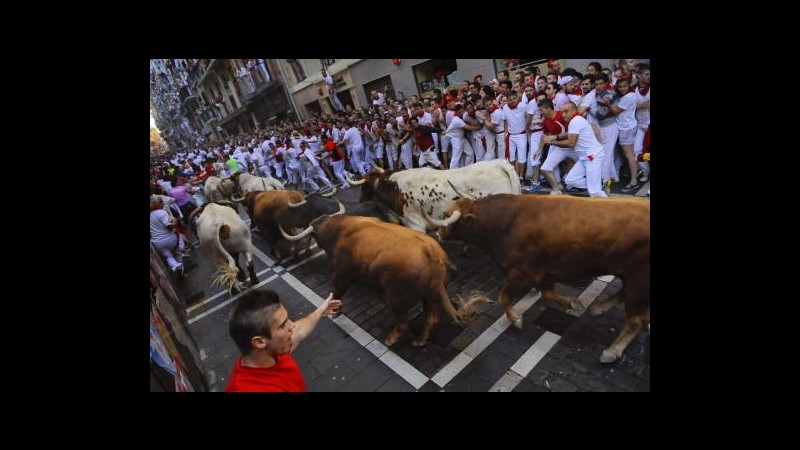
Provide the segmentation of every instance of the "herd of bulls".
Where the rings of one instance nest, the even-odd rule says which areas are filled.
[[[456,308],[445,290],[450,264],[444,248],[426,232],[435,231],[439,240],[452,239],[474,245],[488,253],[508,277],[498,295],[509,321],[521,329],[522,321],[511,305],[535,286],[544,298],[578,311],[585,307],[577,298],[561,296],[555,289],[555,281],[610,274],[620,278],[624,286],[617,294],[590,308],[597,315],[616,303],[624,303],[627,321],[614,342],[601,353],[600,362],[615,362],[643,326],[649,327],[650,301],[650,202],[642,199],[592,199],[567,196],[520,195],[520,183],[512,166],[504,160],[495,160],[445,172],[426,168],[391,173],[377,168],[355,184],[361,184],[361,203],[349,209],[332,197],[335,192],[308,195],[283,188],[277,180],[241,174],[227,179],[209,177],[204,191],[208,202],[192,213],[202,248],[220,267],[217,280],[230,290],[241,289],[245,273],[238,265],[238,253],[243,253],[247,260],[250,286],[258,283],[252,261],[251,231],[236,211],[237,204],[243,204],[254,226],[271,246],[271,254],[278,260],[308,248],[313,237],[331,261],[333,297],[341,300],[351,285],[360,282],[377,286],[379,295],[396,320],[384,343],[394,345],[408,326],[407,311],[421,299],[426,319],[423,329],[412,344],[424,346],[438,318],[436,303],[458,324],[472,319],[479,304],[490,301],[484,294],[474,293],[468,301],[459,300]]]

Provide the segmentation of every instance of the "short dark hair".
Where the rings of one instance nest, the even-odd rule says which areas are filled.
[[[542,108],[543,107],[549,108],[550,109],[554,109],[554,105],[552,101],[549,99],[545,99],[538,102],[538,107]]]
[[[279,309],[281,302],[276,292],[270,290],[254,289],[244,294],[233,309],[230,315],[229,328],[229,334],[243,355],[248,355],[251,350],[251,339],[255,336],[264,336],[271,339],[270,321],[275,311]]]

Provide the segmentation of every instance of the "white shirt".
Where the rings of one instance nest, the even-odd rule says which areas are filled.
[[[620,131],[630,130],[636,128],[637,124],[635,116],[636,108],[636,97],[633,92],[629,92],[619,100],[618,107],[624,111],[616,116],[616,122]]]
[[[172,224],[172,218],[163,208],[156,210],[150,212],[150,233],[152,241],[158,241],[169,237],[173,235],[173,231],[168,230],[166,226]]]
[[[583,96],[580,102],[579,107],[585,107],[588,109],[589,113],[586,118],[590,124],[592,123],[599,126],[599,124],[596,118],[592,112],[596,106],[596,90],[592,89],[589,93]]]
[[[507,105],[503,105],[503,113],[504,117],[507,122],[508,132],[511,134],[520,134],[526,132],[526,120],[525,115],[526,111],[526,107],[519,103],[513,110]]]
[[[649,107],[645,108],[640,108],[636,110],[635,117],[639,125],[645,127],[650,124],[650,108]],[[641,95],[638,88],[634,88],[634,92],[637,106],[645,102],[650,102],[650,93],[649,88],[646,95],[644,96]]]
[[[596,155],[603,151],[603,147],[598,141],[591,126],[586,119],[577,114],[569,121],[567,133],[570,134],[578,134],[578,139],[574,148],[574,149],[579,156],[583,156],[591,154]]]
[[[503,122],[505,121],[505,117],[502,109],[499,108],[494,111],[490,115],[492,123],[497,124],[493,130],[494,133],[496,134],[504,132],[505,125]]]
[[[356,127],[352,126],[344,132],[344,140],[345,146],[348,151],[353,151],[360,150],[363,148],[361,136],[359,131]]]
[[[458,115],[454,115],[446,131],[446,135],[452,138],[463,138],[465,133],[464,127],[466,124]]]

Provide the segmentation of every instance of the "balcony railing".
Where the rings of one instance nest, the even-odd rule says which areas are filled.
[[[272,80],[268,72],[264,67],[257,65],[249,70],[246,74],[239,76],[236,82],[242,95],[243,100],[250,100],[255,94],[268,86]]]

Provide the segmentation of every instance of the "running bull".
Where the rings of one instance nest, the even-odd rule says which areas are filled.
[[[591,307],[592,314],[600,314],[614,304],[624,302],[627,319],[616,340],[602,352],[600,361],[606,363],[615,361],[641,329],[650,323],[650,204],[647,200],[629,199],[592,199],[562,196],[518,196],[501,194],[478,199],[461,198],[450,208],[449,217],[444,220],[431,219],[439,225],[438,234],[440,239],[454,239],[474,244],[488,253],[507,274],[507,279],[499,294],[499,298],[509,320],[518,328],[522,328],[522,320],[512,309],[511,304],[535,286],[541,291],[543,298],[554,301],[574,310],[583,310],[584,306],[578,298],[562,296],[555,291],[555,282],[564,279],[611,274],[621,278],[623,286],[619,293]]]
[[[478,163],[462,168],[443,171],[428,168],[412,169],[391,173],[377,167],[358,182],[347,180],[352,184],[362,184],[361,201],[376,200],[385,204],[399,215],[407,227],[420,231],[434,230],[437,226],[427,218],[441,219],[458,197],[454,187],[478,198],[497,193],[520,194],[521,190],[520,183],[514,168],[506,160],[494,160]]]
[[[421,333],[412,343],[416,346],[422,346],[427,343],[430,333],[439,320],[436,305],[437,301],[455,323],[465,323],[474,317],[478,304],[489,302],[485,295],[475,292],[467,302],[460,301],[461,307],[455,310],[445,289],[447,274],[447,255],[439,244],[426,234],[398,225],[381,222],[376,218],[341,216],[323,216],[313,221],[307,229],[295,236],[288,235],[282,228],[281,232],[287,240],[298,240],[313,235],[322,249],[326,252],[332,266],[333,298],[341,299],[351,285],[359,279],[378,286],[380,297],[393,314],[396,323],[385,340],[387,347],[395,344],[408,326],[407,310],[422,298],[426,321]]]

